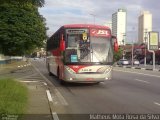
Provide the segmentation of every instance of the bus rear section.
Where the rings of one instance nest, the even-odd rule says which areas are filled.
[[[68,25],[62,28],[64,29],[63,33],[61,33],[64,37],[60,39],[60,41],[64,41],[63,48],[64,46],[63,50],[59,49],[61,51],[60,52],[59,56],[55,57],[56,56],[52,54],[52,58],[57,59],[51,61],[56,61],[54,71],[55,69],[58,71],[56,75],[61,79],[68,82],[100,82],[104,81],[109,80],[112,78],[112,74],[113,54],[113,50],[114,52],[113,45],[113,41],[110,29],[108,27],[96,25],[89,25],[83,24],[85,25]],[[61,42],[58,42],[61,44],[58,46],[62,47]],[[53,53],[51,49],[49,53]],[[49,62],[46,64],[50,64]],[[48,71],[51,72],[53,71]]]

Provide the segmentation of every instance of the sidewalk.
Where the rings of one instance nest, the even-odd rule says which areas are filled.
[[[23,120],[52,120],[52,118],[49,105],[46,93],[46,88],[43,83],[37,82],[39,83],[31,82],[33,83],[28,82],[24,84],[28,85],[27,86],[29,91],[29,102],[27,108],[26,114],[23,116]]]
[[[22,84],[26,85],[28,89],[29,96],[28,101],[28,106],[27,104],[25,115],[22,116],[22,120],[53,120],[52,117],[52,113],[51,115],[49,103],[46,92],[47,87],[46,86],[43,81],[29,81],[22,78],[17,80],[23,83]],[[27,62],[19,62],[17,63],[9,64],[5,65],[1,65],[0,68],[0,77],[9,77],[13,70],[14,71],[21,69],[25,69],[25,67],[30,66]]]

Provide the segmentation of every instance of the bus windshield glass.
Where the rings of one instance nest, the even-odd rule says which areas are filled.
[[[113,61],[113,51],[110,38],[102,37],[91,37],[91,41],[90,45],[91,51],[91,62],[99,62],[104,64],[107,63],[112,63]]]
[[[111,43],[110,37],[94,36],[92,36],[90,37],[87,29],[78,29],[70,30],[70,29],[66,31],[66,42],[65,59],[65,63],[70,64],[75,64],[92,63],[109,64],[111,64],[113,61],[113,51]]]

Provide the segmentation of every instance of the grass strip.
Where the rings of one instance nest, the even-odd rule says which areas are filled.
[[[13,114],[20,115],[24,114],[28,99],[28,91],[26,86],[19,82],[11,78],[1,78],[0,81],[0,112],[1,116],[3,114],[7,115],[5,114]]]

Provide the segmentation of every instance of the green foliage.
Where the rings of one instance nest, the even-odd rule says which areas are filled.
[[[23,55],[30,52],[37,47],[39,47],[43,46],[43,42],[46,38],[46,31],[45,24],[45,20],[38,12],[38,8],[30,4],[25,4],[21,5],[17,4],[13,4],[3,3],[5,4],[0,4],[0,44],[0,52],[6,55]],[[12,0],[7,0],[10,1]],[[18,0],[21,1],[23,0]]]
[[[118,52],[114,52],[114,60],[115,62],[119,60],[122,56],[123,52],[122,48],[120,48],[119,47]]]
[[[9,4],[17,4],[21,5],[30,4],[34,6],[41,7],[45,4],[45,1],[43,0],[0,0],[0,4],[8,3]]]

